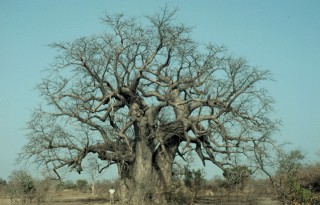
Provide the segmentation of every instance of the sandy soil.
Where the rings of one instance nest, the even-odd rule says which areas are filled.
[[[107,196],[93,196],[92,194],[88,193],[83,193],[75,191],[69,190],[67,190],[60,193],[51,193],[47,196],[46,201],[46,202],[41,204],[46,205],[89,205],[87,204],[94,205],[110,205],[109,200]],[[10,199],[3,196],[1,197],[0,198],[0,205],[11,205],[11,201]]]
[[[45,205],[96,205],[110,205],[108,197],[108,195],[102,196],[94,196],[88,193],[84,193],[73,191],[68,190],[60,193],[52,193],[47,197],[46,202],[42,204]],[[278,205],[279,203],[267,197],[262,197],[257,200],[257,205]],[[1,198],[0,196],[0,205],[11,205],[11,202],[9,198],[5,198],[3,195]],[[208,205],[208,200],[204,204]],[[201,203],[197,204],[201,205]]]

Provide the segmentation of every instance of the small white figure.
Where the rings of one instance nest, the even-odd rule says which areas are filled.
[[[115,202],[114,201],[115,190],[112,186],[110,190],[109,188],[110,198],[110,202],[111,204]]]

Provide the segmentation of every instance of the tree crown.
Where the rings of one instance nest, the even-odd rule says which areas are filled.
[[[222,169],[239,164],[253,165],[257,168],[263,168],[262,158],[267,157],[267,151],[273,144],[271,133],[277,129],[277,123],[270,118],[273,100],[259,82],[272,79],[270,72],[249,65],[245,59],[232,56],[223,47],[210,44],[202,48],[189,36],[191,29],[184,25],[174,23],[175,12],[165,9],[147,18],[148,24],[141,24],[136,18],[128,18],[121,14],[111,16],[107,15],[103,20],[108,29],[107,33],[80,38],[71,42],[55,43],[50,45],[58,51],[49,76],[42,81],[38,88],[47,105],[36,110],[28,125],[30,131],[28,144],[24,148],[23,157],[34,159],[36,163],[43,164],[55,170],[65,167],[70,167],[82,171],[82,160],[90,153],[96,153],[101,160],[106,162],[105,167],[125,161],[129,163],[134,162],[136,142],[142,139],[147,141],[148,146],[154,153],[158,150],[164,151],[177,144],[179,149],[173,151],[182,157],[188,151],[195,151],[203,162],[210,161]]]

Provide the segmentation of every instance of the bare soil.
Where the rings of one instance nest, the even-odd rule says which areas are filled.
[[[89,193],[84,193],[76,191],[68,190],[58,193],[54,192],[49,194],[46,199],[46,202],[42,203],[42,205],[97,205],[110,205],[108,195],[100,196],[93,195]],[[237,205],[241,204],[246,205],[249,203],[242,203],[239,201],[233,201],[217,202],[216,199],[210,197],[206,197],[200,200],[195,204],[200,205],[207,205],[211,204],[222,205]],[[261,197],[250,203],[250,204],[255,205],[278,205],[278,202],[268,197]],[[4,196],[0,196],[0,205],[11,205],[11,200]],[[35,205],[36,203],[30,203]],[[116,202],[116,204],[120,204]]]
[[[106,196],[99,196],[93,195],[89,193],[84,193],[76,191],[70,190],[66,190],[64,191],[59,193],[55,192],[50,193],[47,197],[45,201],[46,202],[40,203],[43,205],[88,205],[86,204],[95,205],[104,205],[111,204],[107,202],[109,202],[109,198]],[[0,205],[11,205],[11,201],[8,197],[2,196],[0,199]],[[36,203],[35,201],[34,203],[30,203],[32,204]]]

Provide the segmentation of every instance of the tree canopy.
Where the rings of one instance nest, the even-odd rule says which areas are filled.
[[[113,164],[118,165],[120,179],[135,180],[133,187],[137,188],[136,182],[146,178],[148,171],[151,178],[166,182],[159,187],[165,187],[171,178],[165,178],[166,173],[171,174],[173,161],[177,155],[183,159],[186,153],[194,151],[204,164],[209,161],[223,170],[237,166],[244,165],[252,170],[263,169],[268,152],[273,145],[271,135],[277,128],[277,122],[271,118],[273,100],[260,82],[272,79],[270,72],[248,64],[246,60],[229,54],[224,47],[211,44],[202,45],[190,38],[190,27],[175,22],[175,11],[166,8],[146,18],[146,22],[137,18],[127,17],[123,14],[107,15],[102,19],[107,28],[106,33],[80,38],[70,42],[57,42],[49,45],[58,51],[48,75],[37,87],[46,104],[35,110],[28,124],[29,133],[27,142],[20,157],[32,159],[37,163],[56,171],[63,168],[76,169],[79,173],[83,170],[82,161],[90,154],[95,154],[104,164],[101,170]]]

